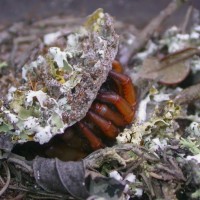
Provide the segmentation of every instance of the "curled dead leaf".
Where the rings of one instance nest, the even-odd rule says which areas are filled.
[[[84,164],[82,161],[76,162],[64,162],[57,159],[49,159],[37,157],[38,158],[34,159],[33,166],[34,175],[37,183],[44,189],[47,191],[51,192],[55,191],[64,194],[69,193],[73,196],[79,199],[85,199],[90,196],[89,195],[84,182],[85,182],[85,171]]]
[[[54,159],[50,159],[38,157],[33,160],[33,166],[34,176],[38,185],[42,187],[45,190],[51,192],[57,192],[63,194],[70,194],[78,199],[86,199],[91,196],[103,197],[110,200],[121,199],[125,186],[123,183],[112,178],[106,177],[97,172],[97,173],[87,169],[87,165],[86,160],[79,161],[73,162],[74,161],[64,162],[56,158]]]

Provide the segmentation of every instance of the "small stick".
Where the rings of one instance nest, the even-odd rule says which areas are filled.
[[[194,85],[187,88],[181,91],[175,98],[175,103],[182,104],[188,104],[200,99],[200,83],[195,85]]]
[[[193,9],[192,5],[191,7],[190,5],[189,7],[186,14],[185,18],[181,26],[181,28],[180,28],[183,33],[185,33],[188,25],[189,24],[189,20],[190,20]]]
[[[33,170],[32,167],[27,164],[26,161],[21,160],[17,158],[10,157],[8,158],[8,162],[9,162],[19,165],[23,170],[24,171],[30,174],[33,174]]]
[[[30,56],[33,51],[33,50],[38,48],[39,50],[39,46],[41,42],[41,40],[39,39],[37,40],[30,45],[30,46],[27,50],[21,57],[19,63],[17,67],[17,70],[20,70],[24,65],[30,58]],[[35,53],[36,55],[36,52]]]
[[[83,18],[78,17],[76,18],[68,16],[60,18],[61,17],[53,16],[55,17],[51,17],[49,18],[43,19],[34,23],[33,24],[34,27],[40,27],[55,26],[62,26],[67,24],[65,23],[70,24],[78,24],[76,25],[82,24],[83,20]]]
[[[0,175],[0,179],[1,185],[4,185],[5,183],[2,177]]]
[[[136,160],[136,164],[135,162],[131,164],[133,165],[129,167],[129,168],[123,175],[124,178],[130,173],[132,172],[141,165],[144,160],[143,157],[141,160],[140,158],[137,162]]]
[[[163,180],[163,177],[162,176],[157,174],[153,172],[149,172],[149,175],[154,178],[156,179]]]
[[[155,197],[155,193],[153,187],[151,183],[151,178],[146,176],[147,175],[143,172],[140,174],[148,188],[150,192],[152,197]]]
[[[10,171],[7,164],[6,164],[4,161],[3,166],[6,172],[7,180],[4,186],[0,191],[0,196],[2,196],[2,195],[7,189],[10,183],[11,177]]]

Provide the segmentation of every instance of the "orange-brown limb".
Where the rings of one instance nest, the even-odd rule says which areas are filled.
[[[98,103],[93,103],[91,107],[92,110],[99,115],[107,120],[111,121],[113,123],[117,126],[125,126],[127,123],[126,122],[120,114],[116,112],[111,110],[107,105]]]
[[[96,149],[104,148],[105,146],[99,138],[95,136],[91,130],[82,122],[78,122],[78,124],[82,132],[87,139],[88,139],[89,143],[93,150],[98,150]]]
[[[112,68],[115,72],[122,73],[123,71],[123,69],[121,65],[118,61],[114,60],[112,63]]]
[[[123,95],[126,100],[132,107],[133,108],[135,107],[136,101],[136,90],[132,83],[132,82],[131,78],[126,75],[118,73],[113,70],[112,69],[109,73],[109,76],[115,80],[120,82],[122,87]]]
[[[93,112],[90,110],[89,112],[88,110],[87,116],[91,121],[101,129],[105,136],[106,136],[112,139],[116,138],[117,134],[118,136],[119,131],[111,122],[106,120],[97,114]]]
[[[123,69],[121,65],[118,61],[114,60],[112,64],[112,71],[114,71],[118,73],[123,73]],[[119,81],[115,79],[112,80],[114,81],[116,85],[117,93],[122,96],[123,96],[123,89],[121,84],[120,81]]]
[[[117,94],[115,93],[103,92],[99,92],[98,96],[97,94],[97,99],[101,100],[101,101],[113,104],[119,111],[122,114],[124,118],[127,123],[127,124],[131,123],[134,117],[134,110],[132,110],[132,108],[127,101]]]

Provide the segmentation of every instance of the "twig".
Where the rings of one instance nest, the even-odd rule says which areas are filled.
[[[182,170],[180,169],[178,165],[175,161],[175,159],[173,159],[172,157],[170,158],[169,159],[170,164],[174,167],[174,168],[176,172],[176,177],[180,179],[181,180],[186,181],[186,179],[183,174]]]
[[[175,103],[182,104],[188,104],[200,99],[200,83],[195,85],[194,85],[187,88],[181,91],[175,98]]]
[[[124,178],[135,169],[139,166],[141,165],[144,160],[143,158],[141,159],[137,159],[139,160],[133,161],[135,162],[131,164],[128,168],[128,169],[123,175]]]
[[[1,175],[0,178],[1,185],[4,185],[5,183]]]
[[[12,50],[9,57],[10,65],[14,67],[15,65],[15,58],[18,47],[17,43],[16,45],[15,43],[12,48]]]
[[[30,174],[33,174],[33,170],[32,167],[25,163],[25,161],[15,158],[9,157],[7,161],[18,165],[24,169],[24,171]]]
[[[154,178],[156,179],[163,180],[163,177],[162,176],[157,174],[153,172],[149,172],[149,175]]]
[[[29,60],[30,60],[30,56],[32,52],[33,54],[33,50],[39,47],[39,46],[41,42],[39,38],[38,40],[37,40],[31,44],[29,49],[27,49],[27,51],[22,55],[18,65],[17,68],[17,70],[20,70],[22,66],[24,66],[25,63]]]
[[[142,147],[137,147],[133,148],[133,152],[140,157],[142,157],[142,156],[147,160],[152,162],[154,161],[158,161],[159,159],[154,153],[148,150],[144,147],[140,146]]]
[[[161,164],[157,164],[156,167],[157,169],[165,171],[173,175],[175,175],[175,172],[173,170],[175,169],[170,169],[167,167],[166,167]]]
[[[29,192],[30,191],[26,188],[23,188],[12,185],[11,186],[10,184],[8,188],[13,190],[17,190],[25,192]]]
[[[149,178],[143,173],[141,173],[141,175],[149,190],[151,194],[151,197],[155,197],[155,193],[151,183],[152,182],[148,180],[151,178]]]
[[[39,199],[46,199],[44,198],[51,199],[49,198],[54,199],[52,198],[59,199],[75,199],[72,196],[68,195],[63,195],[58,193],[58,194],[56,193],[52,194],[54,193],[50,193],[43,191],[39,191],[34,189],[30,189],[24,186],[19,187],[19,186],[8,185],[10,186],[8,188],[13,190],[17,190],[25,192],[29,197],[32,196],[33,198],[36,197],[35,199],[38,199],[39,196],[41,197]]]
[[[129,51],[126,55],[122,55],[120,59],[121,64],[125,66],[126,66],[131,58],[137,51],[141,49],[153,34],[168,16],[172,15],[177,9],[179,6],[180,5],[176,2],[178,1],[172,1],[165,9],[160,12],[158,16],[151,20],[149,24],[144,28],[136,39],[134,44],[130,47]]]
[[[187,27],[191,18],[192,10],[193,12],[193,8],[194,7],[190,6],[189,7],[186,14],[185,18],[181,26],[181,28],[180,28],[183,33],[186,32]]]
[[[79,25],[77,24],[82,24],[83,20],[83,18],[80,18],[76,17],[78,18],[70,17],[70,16],[59,18],[61,17],[53,16],[55,17],[51,17],[49,18],[43,19],[34,23],[33,26],[38,27],[57,26],[63,26],[67,24],[71,24],[75,25],[73,24]]]
[[[133,151],[138,157],[142,157],[142,156],[146,159],[150,161],[158,161],[159,159],[155,154],[144,147],[132,144],[124,144],[122,145],[116,145],[115,148],[116,152],[119,153],[123,151],[121,150],[126,151]]]
[[[45,199],[49,200],[50,197],[52,200],[58,200],[61,198],[59,197],[54,197],[50,196],[52,197],[45,196],[47,197],[43,196],[38,196],[34,194],[29,194],[31,195],[27,195],[33,199],[45,200]]]
[[[186,120],[195,121],[195,122],[200,123],[200,117],[197,115],[187,115],[183,116],[179,116],[175,119],[182,119]]]
[[[4,161],[3,166],[6,172],[7,180],[4,186],[0,191],[0,196],[2,196],[2,195],[7,189],[10,183],[11,178],[10,171],[8,166]]]

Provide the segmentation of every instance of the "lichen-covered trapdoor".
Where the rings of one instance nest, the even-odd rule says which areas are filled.
[[[22,77],[25,83],[18,88],[11,87],[5,100],[1,100],[0,121],[0,130],[1,134],[9,134],[15,141],[22,142],[33,140],[37,141],[41,144],[48,142],[54,135],[63,133],[66,128],[71,126],[78,121],[84,118],[93,101],[96,97],[97,93],[112,67],[112,62],[116,55],[118,47],[118,37],[114,32],[112,19],[109,15],[104,13],[99,9],[87,19],[85,25],[78,30],[66,36],[66,48],[52,47],[48,47],[45,53],[38,56],[35,61],[26,63],[22,70]]]

